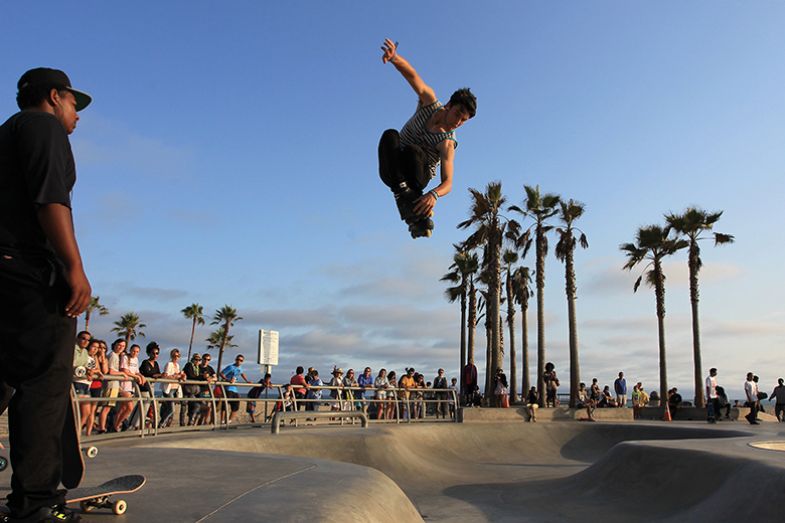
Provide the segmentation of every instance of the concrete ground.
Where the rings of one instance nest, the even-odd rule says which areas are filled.
[[[272,435],[267,428],[166,435],[142,440],[118,440],[101,443],[99,456],[88,463],[87,486],[129,472],[145,474],[149,481],[142,491],[128,496],[129,510],[121,521],[296,521],[549,521],[556,522],[595,519],[608,523],[626,521],[783,521],[785,517],[785,451],[753,448],[751,442],[785,442],[785,425],[767,423],[753,427],[734,422],[712,424],[683,422],[612,422],[484,423],[349,427],[282,428],[281,435]],[[116,518],[106,511],[89,514],[85,521],[108,521]],[[8,471],[0,474],[0,486],[8,484]]]

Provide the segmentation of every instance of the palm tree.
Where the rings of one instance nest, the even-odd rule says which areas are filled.
[[[447,288],[445,294],[448,300],[452,303],[460,298],[461,314],[460,355],[460,364],[459,375],[461,375],[466,362],[467,300],[470,283],[473,288],[473,277],[479,266],[479,262],[476,254],[471,253],[463,249],[459,245],[454,245],[456,252],[453,258],[453,263],[450,267],[451,271],[442,277],[440,281],[448,281],[457,285]]]
[[[192,320],[192,330],[189,343],[188,356],[187,362],[188,360],[190,363],[192,349],[196,326],[205,324],[203,313],[203,306],[195,303],[181,310],[181,312],[185,318]]]
[[[578,242],[583,249],[589,247],[585,233],[574,226],[574,221],[578,219],[583,215],[585,207],[582,203],[570,199],[566,202],[560,201],[559,219],[564,223],[564,227],[558,227],[556,230],[560,238],[555,249],[556,257],[565,264],[565,288],[568,306],[569,343],[570,353],[570,391],[569,406],[575,408],[580,379],[580,368],[579,364],[577,328],[575,304],[576,296],[576,281],[574,267],[574,251]],[[581,232],[577,242],[573,231]]]
[[[500,341],[500,272],[501,250],[502,243],[506,230],[512,234],[517,234],[519,228],[514,220],[509,220],[500,213],[506,200],[502,193],[501,182],[490,182],[483,193],[473,188],[469,189],[472,197],[472,205],[470,218],[459,224],[458,228],[465,229],[471,226],[476,226],[475,230],[464,243],[465,248],[472,249],[483,245],[483,265],[487,267],[487,273],[488,295],[486,301],[486,317],[489,329],[490,368],[494,370],[500,366],[502,359]],[[486,375],[486,394],[489,394],[488,380]]]
[[[688,241],[669,238],[668,229],[658,225],[651,225],[639,229],[636,234],[636,243],[621,244],[620,249],[627,254],[627,261],[622,269],[631,270],[644,261],[649,261],[644,268],[647,283],[655,289],[656,305],[658,321],[660,386],[660,401],[663,406],[667,400],[667,378],[664,322],[665,312],[665,275],[662,269],[662,260],[667,256],[672,255],[679,250],[688,246]],[[644,273],[635,281],[634,292],[640,287]]]
[[[702,266],[699,242],[708,238],[701,236],[703,232],[712,230],[714,225],[721,217],[722,211],[710,213],[698,208],[688,208],[681,215],[671,213],[665,215],[668,230],[674,231],[679,237],[684,238],[689,242],[689,252],[688,261],[692,323],[695,389],[694,404],[699,407],[705,407],[701,353],[698,305],[699,298],[698,279],[698,274]],[[734,236],[717,232],[713,233],[715,246],[734,242]]]
[[[85,311],[85,326],[84,330],[89,332],[89,325],[91,316],[94,312],[98,312],[102,316],[109,314],[109,310],[105,306],[100,303],[100,297],[96,296],[91,296],[88,306]]]
[[[517,371],[515,347],[515,309],[513,285],[513,274],[512,267],[518,260],[518,254],[514,251],[508,249],[503,252],[502,259],[506,273],[505,282],[507,313],[506,317],[509,331],[510,363],[509,395],[511,403],[515,403],[517,396]]]
[[[535,220],[533,225],[528,228],[518,241],[519,245],[523,246],[523,257],[527,253],[531,245],[531,239],[530,234],[533,226],[535,233],[536,259],[537,315],[537,344],[538,348],[537,369],[537,386],[539,393],[539,404],[543,408],[545,400],[544,388],[545,352],[544,288],[545,284],[545,259],[548,249],[548,240],[546,235],[553,227],[547,224],[547,220],[558,212],[557,206],[560,200],[558,195],[549,193],[542,195],[539,187],[524,186],[526,194],[524,209],[514,206],[509,208]]]
[[[230,329],[236,321],[242,320],[236,309],[228,305],[226,305],[215,312],[211,325],[222,325],[223,329],[223,335],[218,346],[219,350],[218,368],[216,370],[221,373],[222,367],[222,357],[227,344],[232,338],[229,334]]]
[[[235,347],[238,346],[231,343],[234,336],[232,335],[227,336],[224,326],[220,326],[207,337],[206,340],[208,344],[206,349],[210,350],[223,347]]]
[[[528,267],[518,267],[513,274],[513,292],[515,302],[519,304],[521,308],[522,344],[522,397],[528,393],[530,386],[530,375],[528,351],[528,306],[529,300],[534,294],[531,289],[532,278]]]
[[[141,329],[146,328],[146,324],[142,323],[138,315],[132,311],[121,316],[119,321],[114,322],[115,327],[110,330],[115,332],[120,336],[124,338],[127,344],[138,336],[145,336]]]

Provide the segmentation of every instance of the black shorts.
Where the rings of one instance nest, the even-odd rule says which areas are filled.
[[[239,401],[228,401],[230,407],[232,412],[237,412],[239,409]],[[230,391],[226,391],[226,397],[229,398],[239,398],[239,394],[236,392]]]

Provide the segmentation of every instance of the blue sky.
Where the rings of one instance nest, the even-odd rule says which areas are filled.
[[[725,212],[717,230],[736,235],[735,245],[704,249],[701,296],[704,366],[717,366],[728,389],[739,390],[748,369],[758,372],[767,388],[785,371],[779,357],[785,338],[785,308],[781,302],[782,221],[777,211],[785,194],[785,123],[784,5],[773,2],[452,2],[448,8],[437,2],[143,2],[123,5],[89,0],[74,8],[55,2],[9,3],[0,22],[0,43],[6,51],[0,69],[0,110],[13,114],[16,80],[26,68],[43,65],[66,69],[75,86],[95,96],[72,137],[79,177],[73,200],[77,231],[91,283],[112,314],[94,321],[95,333],[108,338],[111,322],[133,310],[147,323],[146,336],[168,346],[185,346],[191,327],[178,311],[196,301],[210,311],[230,303],[244,318],[236,327],[237,350],[253,354],[257,328],[281,331],[281,364],[273,376],[285,380],[298,363],[328,372],[333,365],[398,369],[412,365],[430,375],[441,365],[456,374],[459,308],[444,301],[441,277],[451,263],[452,245],[467,234],[454,228],[469,212],[468,188],[500,180],[510,203],[522,203],[524,183],[585,202],[588,210],[580,225],[589,237],[590,249],[577,254],[579,330],[583,378],[609,383],[619,369],[657,389],[657,338],[653,291],[631,292],[637,273],[624,273],[619,243],[632,241],[637,227],[662,221],[662,214],[692,205]],[[376,144],[383,129],[402,126],[414,109],[416,98],[392,67],[381,65],[379,46],[386,35],[400,42],[400,51],[444,100],[457,88],[469,85],[478,97],[478,116],[459,131],[454,190],[437,204],[435,237],[411,241],[376,173]],[[691,344],[685,256],[668,261],[667,334],[669,381],[691,397]],[[565,379],[569,371],[562,265],[551,255],[546,266],[547,353]]]

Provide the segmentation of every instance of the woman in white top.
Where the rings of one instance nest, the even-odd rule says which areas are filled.
[[[377,419],[385,419],[385,414],[387,409],[386,390],[389,386],[389,382],[387,378],[387,370],[382,367],[374,381],[374,387],[376,391],[377,409]]]
[[[119,397],[124,398],[132,398],[134,394],[133,381],[141,382],[144,378],[139,372],[138,354],[140,349],[138,345],[132,345],[128,353],[124,352],[120,353],[119,358],[119,369],[123,375],[132,379],[121,381],[120,384]],[[114,429],[116,433],[121,430],[122,424],[131,414],[134,408],[134,402],[130,401],[122,401],[117,409],[114,422]]]
[[[185,380],[185,373],[181,371],[179,363],[180,355],[180,350],[174,347],[170,352],[170,361],[166,363],[161,378],[169,380]],[[181,384],[177,383],[165,383],[162,388],[162,393],[165,398],[182,398]],[[164,427],[171,424],[174,402],[170,401],[164,401],[161,410],[161,421],[160,426]]]
[[[126,341],[123,339],[116,339],[111,346],[111,353],[107,356],[108,370],[108,376],[127,377],[120,369],[120,358],[126,347]],[[115,380],[111,380],[107,382],[106,395],[109,399],[118,397],[120,388],[120,382]],[[99,423],[99,427],[106,427],[106,420],[111,408],[115,407],[116,401],[109,401],[104,407],[101,412]],[[117,415],[123,410],[121,405],[117,410],[115,417],[117,419]],[[116,431],[119,424],[115,423],[113,427]]]
[[[85,375],[83,380],[77,380],[87,385],[89,393],[89,387],[93,379],[101,375],[97,368],[96,356],[100,347],[100,341],[94,338],[90,340],[87,348],[88,354],[87,362],[85,366]],[[97,404],[94,402],[81,402],[80,405],[81,428],[86,430],[88,436],[93,426],[95,409]],[[89,397],[88,393],[85,397]]]
[[[139,386],[143,386],[146,381],[145,377],[140,373],[139,366],[139,354],[141,349],[139,345],[135,344],[130,347],[128,352],[121,357],[121,369],[128,376],[133,378],[133,380],[125,381],[121,383],[121,394],[124,397],[133,397],[135,390],[133,385],[133,381],[137,382]],[[135,402],[125,402],[124,408],[129,412],[124,419],[127,419],[134,411]],[[138,415],[134,414],[130,421],[131,426],[137,425]]]

